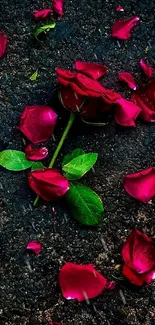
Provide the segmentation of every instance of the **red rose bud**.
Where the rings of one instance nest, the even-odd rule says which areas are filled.
[[[57,118],[57,114],[55,112],[51,107],[47,106],[41,106],[38,105],[34,106],[27,106],[23,112],[20,119],[19,129],[32,143],[36,144],[47,140],[52,136],[56,122]]]
[[[46,19],[52,11],[51,9],[43,9],[41,10],[35,11],[33,14],[34,18],[37,20],[42,19]]]
[[[42,198],[47,201],[53,201],[60,198],[61,197],[69,190],[69,181],[64,177],[56,170],[51,168],[46,168],[48,169],[40,169],[33,171],[29,174],[29,185],[34,192]]]
[[[48,156],[48,149],[45,147],[39,148],[35,148],[33,145],[29,144],[25,149],[25,155],[28,160],[37,161],[44,159]]]
[[[0,31],[0,56],[1,58],[4,54],[6,50],[7,42],[7,36]]]

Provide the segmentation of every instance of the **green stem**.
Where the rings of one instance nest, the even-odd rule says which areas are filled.
[[[50,165],[49,163],[49,168],[52,168],[59,153],[68,134],[74,121],[76,116],[72,113],[71,112],[69,120],[63,133],[61,138],[55,151],[51,160]],[[35,200],[33,205],[36,206],[37,202],[38,204],[39,197],[38,195]]]

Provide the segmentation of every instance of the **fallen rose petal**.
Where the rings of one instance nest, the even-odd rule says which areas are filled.
[[[122,269],[122,274],[133,284],[138,286],[142,286],[144,284],[145,280],[145,275],[142,274],[142,275],[137,274],[131,269],[126,265],[124,265]]]
[[[37,20],[42,19],[46,19],[47,17],[52,11],[51,9],[44,9],[36,11],[33,13],[34,18]]]
[[[78,111],[78,113],[83,105],[84,101],[84,97],[77,94],[76,94],[70,86],[66,87],[61,87],[61,89],[59,93],[59,97],[62,105],[64,105],[62,106],[70,111],[74,112]]]
[[[102,291],[106,288],[107,282],[107,280],[97,271],[95,269],[92,264],[85,265],[69,263],[66,263],[61,269],[59,273],[59,284],[61,288],[63,297],[67,299],[76,299],[79,301],[84,301],[82,300],[93,298],[97,296],[102,293]]]
[[[29,181],[29,185],[34,192],[42,198],[47,201],[53,201],[60,198],[61,197],[69,190],[69,181],[64,177],[56,170],[51,168],[46,168],[48,169],[38,169],[30,173],[28,181]]]
[[[127,83],[129,87],[130,88],[134,90],[136,90],[136,83],[132,75],[128,72],[120,72],[118,75],[119,80]]]
[[[140,66],[144,73],[149,79],[153,77],[153,68],[146,63],[142,58],[140,61]]]
[[[124,10],[122,6],[120,5],[116,8],[116,12],[123,12]]]
[[[97,80],[94,80],[80,73],[77,73],[76,79],[77,79],[78,84],[82,89],[83,91],[87,93],[88,96],[93,97],[99,97],[100,95],[105,89]]]
[[[61,17],[63,14],[63,0],[52,0],[52,8],[55,13],[59,16]]]
[[[20,119],[20,123],[18,128],[32,143],[36,144],[47,140],[52,136],[56,122],[57,118],[57,114],[55,112],[51,107],[47,106],[41,106],[38,105],[34,106],[27,106],[24,110],[22,114]]]
[[[25,149],[25,155],[28,160],[37,161],[44,159],[48,156],[48,149],[46,147],[38,148],[34,148],[30,143]]]
[[[111,281],[107,283],[106,288],[106,289],[111,290],[115,289],[116,285],[115,281]]]
[[[4,54],[6,50],[7,42],[8,41],[7,36],[0,31],[0,56],[1,58]]]
[[[153,80],[153,81],[142,87],[138,90],[133,93],[131,97],[131,100],[139,106],[142,110],[140,114],[140,117],[146,121],[150,122],[154,122],[155,120],[155,80]]]
[[[92,63],[88,63],[80,61],[76,61],[75,64],[75,66],[76,70],[77,70],[89,76],[90,77],[91,77],[96,80],[97,79],[99,79],[101,77],[107,72],[108,68],[100,64]]]
[[[143,274],[151,270],[155,267],[155,246],[154,246],[152,241],[148,236],[137,229],[134,229],[130,234],[127,239],[122,248],[121,254],[126,265],[131,269],[138,274]]]
[[[114,106],[116,107],[115,112],[115,120],[117,124],[124,126],[130,126],[134,127],[136,126],[135,121],[137,117],[140,114],[141,110],[142,109],[135,104],[134,103],[123,98],[121,98],[116,101],[117,104]]]
[[[139,18],[137,17],[131,17],[133,18],[128,18],[130,19],[116,21],[112,27],[112,37],[116,37],[116,38],[124,40],[128,40],[129,39],[131,35],[130,32],[131,30],[136,24],[139,20]]]
[[[29,250],[33,251],[35,254],[40,254],[42,249],[42,246],[40,242],[36,241],[31,241],[26,245],[26,249]]]
[[[150,168],[152,167],[149,168],[136,173],[124,175],[124,187],[128,194],[135,198],[136,199],[144,203],[146,203],[152,198],[155,196],[155,168]]]

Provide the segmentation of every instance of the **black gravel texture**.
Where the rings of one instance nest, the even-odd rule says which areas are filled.
[[[65,262],[70,261],[80,263],[91,263],[110,280],[114,276],[121,276],[113,268],[118,264],[122,263],[120,252],[123,241],[135,226],[155,239],[155,200],[150,204],[143,204],[135,200],[125,193],[122,184],[123,174],[130,172],[134,172],[154,165],[155,155],[155,125],[138,120],[136,128],[123,128],[116,126],[112,116],[103,128],[90,128],[83,126],[77,122],[67,139],[57,163],[58,168],[64,154],[69,152],[78,147],[82,148],[87,152],[99,152],[99,158],[95,168],[95,173],[90,172],[84,177],[82,182],[93,188],[102,197],[105,207],[103,225],[99,228],[88,228],[84,227],[73,220],[63,200],[53,204],[46,204],[41,201],[37,208],[33,208],[34,193],[29,189],[27,181],[28,172],[12,172],[2,169],[0,174],[1,194],[0,214],[1,230],[1,282],[0,321],[1,325],[48,325],[50,320],[60,321],[65,325],[88,325],[93,324],[100,325],[155,325],[155,285],[144,286],[140,288],[133,287],[126,281],[117,281],[116,290],[104,292],[98,297],[90,301],[90,306],[86,302],[68,301],[63,299],[58,284],[58,270]],[[26,105],[41,104],[47,104],[52,90],[57,85],[55,67],[72,68],[75,59],[102,63],[109,67],[109,73],[106,78],[100,81],[105,85],[119,91],[126,97],[130,96],[130,91],[118,81],[117,74],[121,71],[128,71],[133,74],[138,84],[142,85],[146,80],[139,69],[139,60],[143,58],[148,60],[151,65],[155,66],[155,47],[154,10],[155,2],[151,0],[130,0],[121,2],[109,0],[65,0],[65,13],[62,19],[57,21],[56,30],[48,32],[40,44],[36,44],[32,38],[32,33],[36,25],[32,16],[32,11],[50,7],[50,1],[38,0],[0,0],[0,28],[8,35],[9,41],[6,54],[0,62],[0,73],[1,81],[0,100],[1,150],[8,149],[24,150],[23,138],[16,128],[21,113]],[[111,27],[114,21],[123,18],[127,18],[135,15],[140,16],[140,21],[134,29],[130,41],[117,41],[111,38]],[[24,247],[30,239],[36,239],[41,241],[43,245],[43,252],[37,256],[25,255]],[[64,122],[59,114],[59,124],[55,133],[56,141],[50,140],[46,143],[51,156],[62,133]],[[33,82],[28,79],[37,68],[39,72],[37,82]],[[120,4],[124,6],[125,12],[116,13],[115,8]],[[107,246],[107,255],[100,240],[102,236]],[[126,304],[122,300],[120,294],[122,289]],[[52,211],[52,207],[56,209],[56,215]]]

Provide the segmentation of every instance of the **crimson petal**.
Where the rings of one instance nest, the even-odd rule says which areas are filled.
[[[116,12],[123,12],[124,10],[124,8],[120,5],[116,8]]]
[[[100,95],[105,89],[97,80],[94,80],[80,73],[77,73],[77,76],[76,76],[79,87],[81,87],[83,91],[87,93],[88,96],[93,97],[99,97]]]
[[[52,8],[55,13],[61,17],[62,17],[63,13],[63,0],[52,0]]]
[[[36,11],[33,13],[33,15],[36,20],[48,18],[46,17],[53,11],[50,9],[44,9]]]
[[[47,106],[41,106],[37,105],[35,106],[27,106],[23,112],[20,119],[20,123],[18,128],[32,143],[36,144],[47,140],[52,136],[56,122],[57,118],[57,114],[55,112],[51,107]]]
[[[154,122],[155,120],[155,80],[153,80],[153,81],[142,87],[138,90],[133,93],[131,97],[131,100],[137,104],[142,110],[140,114],[141,118],[149,122]]]
[[[139,20],[139,18],[137,17],[133,17],[125,20],[120,20],[114,23],[113,27],[112,28],[112,37],[116,37],[116,38],[124,40],[128,40],[130,37],[131,36],[130,31],[136,24]]]
[[[135,127],[136,126],[135,121],[141,110],[142,109],[135,104],[134,103],[123,98],[121,98],[116,101],[117,104],[115,105],[116,107],[115,116],[115,120],[119,125],[126,126],[131,126]]]
[[[73,89],[69,86],[67,87],[61,87],[61,89],[59,95],[59,96],[61,103],[63,106],[64,107],[70,111],[75,112],[80,110],[83,105],[84,101],[84,97],[79,95],[73,91]]]
[[[124,265],[122,269],[122,274],[133,284],[138,286],[142,286],[144,284],[145,280],[145,276],[142,274],[143,275],[137,274],[131,269],[126,265]]]
[[[136,83],[132,75],[130,74],[132,73],[126,72],[120,72],[118,75],[119,80],[127,83],[129,87],[130,88],[134,90],[136,90]]]
[[[28,160],[37,161],[41,160],[46,158],[48,154],[48,149],[45,147],[40,148],[36,148],[30,144],[25,148],[25,155]]]
[[[4,54],[6,50],[7,42],[8,41],[7,36],[0,31],[0,56],[1,58]]]
[[[42,246],[40,242],[36,241],[31,241],[26,245],[26,249],[29,250],[33,251],[35,254],[40,254],[42,249]]]
[[[107,72],[108,68],[100,64],[93,63],[89,63],[78,61],[77,62],[76,60],[75,65],[76,70],[77,70],[89,76],[90,77],[91,77],[96,80],[97,79],[99,79],[101,77]]]
[[[124,187],[125,189],[128,193],[130,195],[136,199],[144,203],[146,203],[150,200],[155,196],[155,168],[149,167],[151,168],[146,169],[136,173],[124,175]]]
[[[38,169],[34,171],[32,171],[29,175],[29,185],[34,192],[42,198],[47,201],[53,201],[63,196],[69,189],[69,184],[68,180],[64,177],[56,170],[51,168],[46,168],[48,169]]]
[[[82,300],[93,298],[97,296],[102,293],[102,291],[106,288],[107,282],[107,280],[97,271],[95,269],[92,264],[84,265],[70,263],[66,263],[61,269],[59,273],[59,284],[61,288],[62,292],[64,298],[69,299],[76,299],[79,301],[84,301]]]
[[[131,269],[138,274],[143,274],[153,269],[153,266],[155,269],[155,247],[153,244],[152,240],[145,234],[141,232],[137,229],[134,229],[130,234],[127,239],[122,248],[122,252],[121,253],[124,261],[127,266]]]
[[[149,79],[153,77],[153,68],[149,65],[142,59],[140,61],[140,66],[147,78],[148,76]]]

